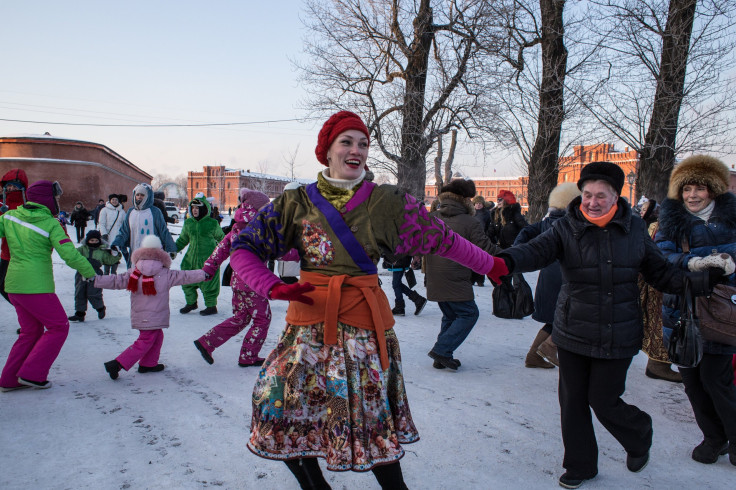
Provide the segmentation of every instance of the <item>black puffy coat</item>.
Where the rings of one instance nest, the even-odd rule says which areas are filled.
[[[488,233],[492,241],[496,243],[503,249],[510,247],[521,230],[528,225],[525,219],[521,213],[521,206],[517,203],[509,205],[495,208],[491,214],[491,224],[490,222]]]
[[[541,323],[548,324],[553,323],[557,300],[562,284],[562,275],[559,262],[555,261],[540,271],[537,282],[534,297],[534,311],[531,318]],[[566,213],[566,209],[554,209],[541,221],[523,228],[516,238],[514,245],[526,243],[550,229],[555,221],[564,217]]]
[[[607,359],[622,359],[634,356],[642,346],[643,328],[639,299],[638,274],[642,274],[645,280],[659,290],[672,293],[682,293],[686,276],[691,276],[697,294],[703,294],[707,288],[707,273],[688,273],[668,263],[648,234],[645,222],[638,216],[632,215],[630,205],[620,197],[618,201],[618,209],[610,222],[602,228],[586,220],[580,211],[581,197],[577,197],[570,204],[565,217],[556,221],[550,229],[528,243],[510,248],[500,254],[508,263],[513,272],[527,272],[540,269],[559,259],[563,280],[554,317],[553,340],[560,348],[589,357]]]

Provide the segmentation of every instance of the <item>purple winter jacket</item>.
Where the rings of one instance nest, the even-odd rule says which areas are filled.
[[[169,254],[160,249],[150,248],[139,248],[131,255],[131,260],[142,275],[138,280],[138,290],[131,293],[131,324],[133,329],[148,330],[168,328],[170,322],[169,289],[174,286],[205,281],[205,273],[202,269],[194,270],[170,270],[171,260]],[[99,275],[95,277],[94,285],[99,288],[116,289],[126,289],[133,269],[116,275]],[[146,295],[142,294],[143,276],[153,276],[156,295]]]

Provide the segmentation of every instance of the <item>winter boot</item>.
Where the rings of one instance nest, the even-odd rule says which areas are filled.
[[[238,362],[238,366],[243,367],[259,366],[263,365],[263,364],[265,360],[264,358],[256,358],[256,359],[252,361],[242,362]]]
[[[556,367],[551,363],[546,361],[543,356],[539,355],[537,352],[538,347],[551,335],[542,329],[540,329],[527,354],[525,360],[525,367],[530,368],[545,368],[547,369]]]
[[[728,452],[728,443],[726,442],[721,443],[711,440],[706,439],[693,449],[691,456],[694,461],[704,464],[715,464],[718,460],[719,456],[724,455]]]
[[[75,315],[68,317],[68,320],[71,321],[80,322],[84,322],[85,316],[86,316],[86,312],[82,311],[77,311],[76,310]]]
[[[427,299],[418,294],[416,291],[411,291],[408,295],[409,299],[415,304],[415,311],[414,315],[419,315],[424,308],[427,302]]]
[[[204,359],[208,364],[213,364],[214,360],[210,352],[208,352],[204,346],[198,341],[200,340],[195,340],[194,343],[195,346],[198,350]]]
[[[179,310],[181,314],[185,314],[197,309],[198,307],[197,303],[193,303],[195,304],[188,304],[184,307]]]
[[[117,379],[120,371],[123,370],[123,366],[115,359],[114,360],[104,363],[105,369],[109,374],[110,378],[113,380]]]
[[[535,352],[542,357],[547,361],[559,367],[559,363],[557,353],[557,347],[552,340],[552,336],[548,336],[539,346]]]
[[[648,377],[678,383],[682,383],[682,377],[680,373],[672,370],[671,367],[671,363],[667,362],[662,362],[649,359],[646,367],[645,374]]]
[[[452,357],[442,356],[438,354],[433,351],[429,351],[427,356],[431,357],[434,361],[439,363],[445,367],[453,370],[457,370],[461,365],[460,361]]]
[[[41,382],[29,380],[18,376],[18,383],[22,385],[37,389],[49,389],[52,385],[51,381],[46,380]]]
[[[404,306],[395,306],[391,311],[394,316],[405,316],[405,310]]]
[[[160,372],[164,370],[165,369],[165,365],[160,363],[155,366],[148,367],[146,366],[139,365],[138,370],[139,373]]]
[[[102,308],[97,309],[98,315],[98,319],[104,319],[106,314],[106,307],[102,307]]]
[[[204,309],[205,310],[200,311],[199,315],[205,316],[212,315],[217,313],[217,309],[216,306],[209,306]]]

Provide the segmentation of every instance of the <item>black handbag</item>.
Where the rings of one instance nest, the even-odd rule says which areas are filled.
[[[405,277],[407,281],[407,284],[410,289],[412,289],[416,286],[417,282],[413,269],[410,268],[405,271]]]
[[[228,263],[222,275],[222,286],[231,286],[231,279],[233,271],[229,263]]]
[[[514,274],[510,277],[505,277],[500,284],[495,286],[492,294],[493,304],[493,315],[500,318],[513,319],[521,319],[533,313],[534,311],[533,294],[529,285],[524,278],[522,274]]]
[[[696,367],[702,359],[703,353],[703,342],[700,331],[700,323],[696,315],[693,297],[690,290],[690,280],[686,278],[685,285],[685,290],[681,299],[681,303],[680,317],[674,328],[670,338],[668,349],[668,355],[671,362],[681,367],[689,368]]]

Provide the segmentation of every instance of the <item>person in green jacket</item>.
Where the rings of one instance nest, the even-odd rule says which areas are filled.
[[[203,195],[198,195],[189,204],[188,209],[190,217],[185,220],[180,236],[176,241],[177,253],[189,246],[181,262],[181,270],[192,270],[201,269],[218,244],[224,237],[224,233],[220,227],[218,221],[210,217],[210,204]],[[197,288],[201,289],[206,308],[200,311],[200,315],[211,315],[217,313],[217,299],[220,291],[219,270],[216,270],[213,280],[182,286],[187,304],[179,312],[185,314],[198,308],[197,301]]]
[[[51,366],[57,357],[68,335],[69,321],[55,292],[55,288],[51,257],[53,250],[70,266],[87,279],[96,276],[93,266],[79,253],[55,216],[59,211],[57,199],[61,192],[59,184],[41,179],[27,188],[25,204],[0,216],[0,237],[6,238],[11,254],[5,286],[11,302],[15,308],[21,329],[18,339],[12,347],[0,377],[0,391],[9,391],[30,387],[40,389],[50,388],[51,383],[47,378]]]
[[[80,273],[75,273],[75,314],[67,318],[71,321],[84,322],[88,301],[98,313],[98,319],[104,319],[106,310],[103,299],[103,292],[101,288],[96,287],[90,282],[85,280]],[[102,248],[102,236],[99,230],[90,230],[77,249],[89,262],[93,267],[97,275],[103,275],[102,266],[110,267],[118,264],[121,259],[121,255],[117,252],[112,252],[108,249]]]

